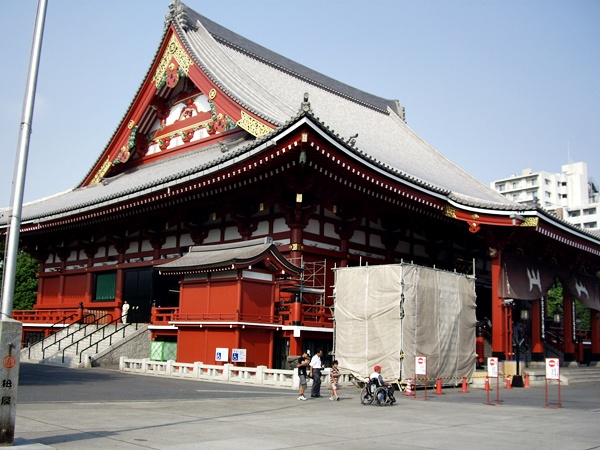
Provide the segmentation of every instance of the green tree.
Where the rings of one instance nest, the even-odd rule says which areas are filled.
[[[15,274],[15,282],[13,304],[13,310],[28,310],[33,308],[37,298],[39,263],[32,257],[23,251],[19,251],[17,257],[17,262]],[[0,253],[1,261],[4,262],[5,250],[5,245],[3,241],[0,244]],[[4,271],[0,279],[0,293],[2,288],[4,280]]]
[[[555,314],[559,314],[564,319],[563,304],[563,286],[558,280],[554,287],[548,292],[547,299],[547,317],[553,318]],[[590,310],[578,301],[575,300],[576,320],[576,328],[582,330],[590,330]]]

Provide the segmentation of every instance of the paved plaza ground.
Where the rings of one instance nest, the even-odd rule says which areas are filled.
[[[105,369],[70,369],[26,363],[21,365],[15,447],[23,449],[245,449],[308,449],[332,447],[348,449],[589,449],[600,448],[600,384],[561,386],[561,408],[558,408],[558,386],[550,386],[548,398],[550,408],[546,407],[546,391],[544,387],[506,389],[502,384],[498,392],[494,384],[491,392],[473,388],[466,394],[459,388],[444,389],[441,396],[430,390],[425,401],[423,391],[418,391],[416,399],[397,393],[398,404],[391,406],[360,405],[360,389],[348,388],[341,391],[341,401],[331,403],[325,390],[322,397],[298,402],[296,391],[127,374]]]

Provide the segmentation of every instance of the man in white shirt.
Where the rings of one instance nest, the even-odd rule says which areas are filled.
[[[313,378],[313,383],[311,391],[311,397],[320,398],[321,377],[322,365],[321,357],[323,353],[322,349],[318,349],[316,353],[312,358],[310,364],[310,377]]]

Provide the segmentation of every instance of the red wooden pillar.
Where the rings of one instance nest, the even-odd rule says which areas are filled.
[[[290,355],[302,355],[303,352],[302,347],[302,340],[300,336],[299,329],[298,332],[294,332],[290,339]]]
[[[116,305],[114,313],[117,316],[121,314],[121,310],[120,309],[122,305],[122,301],[124,282],[124,273],[123,269],[118,268],[116,272],[116,278],[115,299]]]
[[[541,303],[542,300],[539,299],[531,302],[531,341],[532,361],[544,361],[544,347],[542,339],[542,320],[543,322]]]
[[[574,331],[573,303],[573,299],[565,289],[563,292],[563,310],[564,316],[563,325],[564,347],[564,361],[568,362],[571,361],[575,361],[575,344],[573,339]]]
[[[65,281],[65,277],[61,270],[61,272],[59,276],[59,286],[58,299],[58,303],[62,305],[63,303],[64,295]]]
[[[340,239],[340,252],[343,256],[343,258],[340,262],[340,267],[347,267],[349,262],[348,258],[349,252],[349,240],[345,238]]]
[[[291,261],[300,266],[302,257],[303,245],[303,226],[296,226],[290,229],[290,257]]]
[[[94,292],[93,293],[94,286],[94,277],[93,273],[87,271],[86,276],[86,290],[83,302],[88,305],[92,303]]]
[[[590,312],[591,339],[591,360],[596,361],[600,361],[600,312],[596,310],[591,309]]]
[[[505,352],[507,351],[506,347],[505,314],[505,308],[503,305],[503,299],[499,295],[499,289],[501,269],[501,252],[498,252],[498,256],[491,260],[491,279],[492,283],[491,298],[492,344],[492,356],[497,357],[504,357]]]

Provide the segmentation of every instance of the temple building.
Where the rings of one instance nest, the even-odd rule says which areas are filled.
[[[218,349],[244,349],[244,364],[284,368],[286,357],[318,348],[333,350],[335,268],[404,262],[476,275],[477,319],[490,321],[492,355],[512,359],[513,323],[524,317],[534,359],[543,360],[547,334],[545,296],[558,279],[564,287],[561,351],[565,361],[583,360],[582,341],[587,359],[600,360],[600,298],[597,273],[600,269],[600,238],[549,213],[541,205],[523,205],[502,195],[456,166],[407,126],[401,103],[361,91],[281,56],[211,21],[177,0],[170,4],[161,43],[147,73],[103,151],[73,189],[23,206],[21,233],[22,248],[41,262],[38,296],[34,312],[14,311],[14,318],[24,322],[24,339],[31,342],[46,333],[53,324],[65,325],[88,315],[119,322],[124,301],[130,305],[128,322],[146,323],[155,342],[175,342],[177,361],[218,363]],[[574,303],[579,302],[590,310],[591,329],[579,340]],[[0,231],[6,232],[10,211],[1,209]]]

